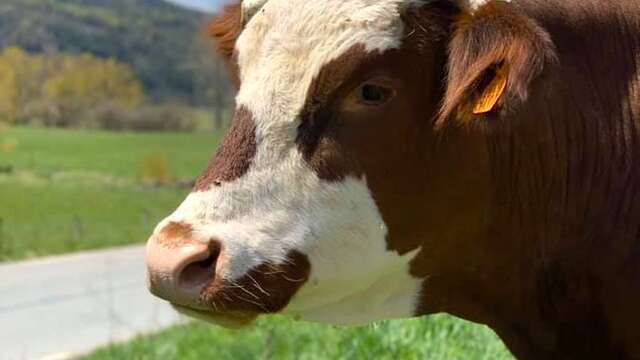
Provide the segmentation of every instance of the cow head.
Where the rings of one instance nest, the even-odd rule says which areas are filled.
[[[306,320],[343,324],[360,324],[380,319],[406,317],[437,310],[438,301],[446,296],[431,277],[445,277],[465,260],[454,254],[472,252],[474,239],[484,234],[490,191],[490,171],[484,134],[492,119],[524,99],[531,80],[540,72],[549,40],[530,19],[520,18],[509,3],[489,3],[477,12],[472,4],[458,1],[399,0],[245,0],[242,5],[230,6],[214,23],[212,30],[238,84],[237,105],[232,126],[209,165],[181,206],[158,225],[146,248],[150,291],[172,302],[180,311],[227,325],[243,325],[262,313],[284,312]],[[509,79],[485,114],[473,114],[474,105],[493,84],[499,69],[507,69]]]

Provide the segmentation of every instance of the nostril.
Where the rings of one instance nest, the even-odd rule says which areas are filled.
[[[209,256],[203,260],[197,261],[189,264],[183,268],[178,277],[178,284],[180,288],[187,289],[193,289],[195,288],[200,289],[214,279],[217,260],[220,252],[220,247],[215,243],[210,246],[208,251]]]

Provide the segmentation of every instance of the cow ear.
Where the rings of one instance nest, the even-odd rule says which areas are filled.
[[[231,80],[238,89],[240,83],[237,65],[235,58],[235,48],[236,42],[242,30],[243,26],[242,11],[240,3],[226,5],[223,10],[212,20],[206,29],[207,36],[213,39],[218,52],[224,61],[230,73]]]
[[[549,35],[529,17],[520,13],[514,5],[503,1],[491,1],[474,10],[465,10],[454,23],[454,30],[449,43],[446,89],[441,110],[436,122],[436,127],[441,127],[449,122],[466,123],[491,116],[497,117],[526,99],[532,81],[540,75],[545,67],[556,62],[555,50]]]
[[[225,6],[223,10],[216,16],[212,20],[207,29],[208,35],[214,39],[217,49],[222,56],[228,60],[233,57],[236,41],[242,30],[242,12],[240,3],[236,3]]]

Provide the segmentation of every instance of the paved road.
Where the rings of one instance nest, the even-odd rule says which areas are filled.
[[[43,259],[19,263],[0,265],[0,360],[61,359],[112,342],[124,340],[142,332],[154,331],[178,322],[180,317],[164,302],[157,300],[146,292],[143,259],[143,246],[130,247]]]

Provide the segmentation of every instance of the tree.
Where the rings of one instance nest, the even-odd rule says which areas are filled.
[[[129,66],[110,59],[100,59],[90,55],[73,56],[65,55],[55,59],[56,71],[51,73],[43,84],[43,99],[54,106],[59,114],[61,126],[69,125],[80,117],[83,112],[108,104],[124,108],[131,108],[141,105],[144,100],[144,94],[140,83]]]
[[[11,66],[0,59],[0,123],[4,126],[15,121],[18,109],[17,98],[17,84],[18,84],[16,72]]]
[[[32,55],[17,47],[10,47],[0,51],[0,125],[17,122],[30,123],[36,118],[48,125],[61,126],[77,125],[87,113],[95,111],[97,106],[110,105],[126,109],[139,106],[145,99],[141,84],[129,66],[111,59],[103,59],[88,55],[70,55],[60,54]]]
[[[18,48],[12,47],[4,50],[0,55],[0,152],[8,151],[16,144],[10,139],[6,138],[5,132],[7,127],[11,124],[15,122],[20,113],[26,90],[24,82],[25,78],[25,73],[31,70],[31,66],[29,56],[25,52]]]
[[[38,96],[44,75],[44,67],[45,63],[42,56],[32,56],[21,49],[16,47],[10,47],[3,50],[0,54],[0,117],[6,123],[12,123],[18,120],[22,115],[27,103]]]

